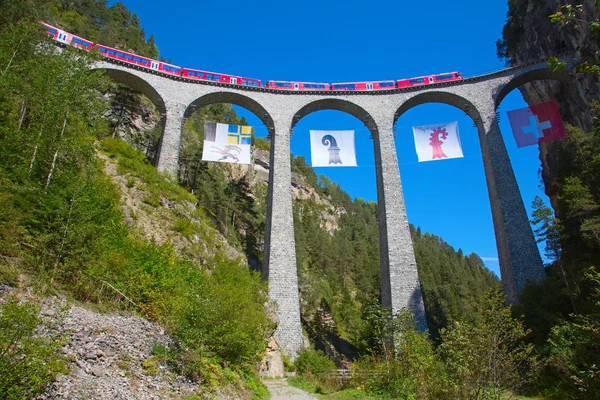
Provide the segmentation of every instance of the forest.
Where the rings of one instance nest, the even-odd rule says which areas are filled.
[[[63,292],[72,300],[110,312],[131,312],[160,324],[177,340],[178,346],[157,350],[153,360],[203,386],[201,396],[215,394],[224,386],[235,386],[241,398],[267,398],[257,369],[275,325],[269,311],[266,283],[260,280],[266,212],[266,182],[238,166],[201,162],[204,121],[246,124],[229,104],[215,104],[194,112],[182,128],[181,168],[176,181],[152,168],[161,132],[158,113],[144,96],[111,82],[101,71],[90,72],[89,66],[98,56],[67,48],[57,53],[36,22],[42,19],[88,39],[155,58],[160,56],[153,37],[144,31],[138,17],[121,4],[98,0],[28,0],[0,1],[0,284],[35,292],[38,298]],[[600,274],[595,267],[600,244],[600,197],[595,149],[600,145],[600,124],[587,132],[570,125],[567,138],[556,145],[557,168],[553,178],[561,184],[555,211],[536,199],[532,222],[548,253],[547,279],[541,287],[527,287],[517,307],[505,306],[499,282],[476,254],[465,255],[437,236],[410,226],[430,331],[418,332],[408,311],[392,316],[379,305],[379,239],[376,203],[352,198],[326,176],[317,176],[302,156],[292,157],[292,172],[311,197],[294,199],[294,222],[303,329],[311,344],[293,363],[285,360],[286,370],[297,373],[292,384],[340,398],[497,399],[513,396],[539,396],[550,399],[593,399],[600,390]],[[0,306],[0,393],[9,399],[34,398],[60,374],[69,373],[69,362],[60,356],[59,343],[34,335],[40,321],[38,305],[9,296]],[[121,200],[124,190],[107,171],[107,165],[114,165],[126,188],[140,191],[145,212],[163,220],[164,236],[182,238],[176,242],[149,240],[135,224],[146,216],[124,211]],[[126,121],[141,109],[157,122],[146,130],[131,130]],[[254,157],[269,155],[269,140],[253,137]],[[338,367],[355,371],[343,386],[330,375]],[[524,11],[512,1],[508,16]],[[600,116],[600,105],[590,105],[589,114]],[[563,25],[575,17],[565,12]],[[103,291],[104,283],[120,290]]]

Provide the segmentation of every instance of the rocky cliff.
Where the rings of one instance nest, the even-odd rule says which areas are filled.
[[[559,11],[561,6],[569,2],[562,0],[509,0],[508,18],[503,31],[503,38],[498,41],[498,55],[505,57],[509,65],[516,65],[545,59],[562,54],[580,59],[597,57],[600,51],[600,46],[597,40],[592,40],[586,21],[577,22],[577,29],[573,26],[562,29],[557,23],[552,23],[549,16]],[[581,73],[574,73],[572,84],[566,86],[554,81],[539,81],[524,85],[520,89],[526,102],[530,104],[536,104],[555,99],[557,100],[564,121],[587,131],[592,127],[592,116],[590,112],[591,101],[600,99],[600,85],[591,77]],[[553,178],[557,163],[556,154],[552,143],[545,143],[540,146],[540,157],[543,169],[543,177],[546,189],[555,209],[559,186]],[[587,21],[600,17],[600,10],[594,6],[594,0],[585,0],[580,2],[584,8],[583,18]]]

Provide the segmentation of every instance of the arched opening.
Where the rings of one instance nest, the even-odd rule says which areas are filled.
[[[523,140],[524,132],[516,125],[514,131],[507,114],[509,111],[541,104],[555,99],[545,94],[566,91],[564,86],[573,80],[566,71],[555,72],[545,68],[518,75],[500,89],[496,98],[496,111],[499,118],[499,126],[519,187],[525,208],[531,220],[535,220],[533,213],[542,208],[551,208],[560,216],[559,196],[561,192],[564,176],[560,178],[560,157],[556,154],[564,144],[559,141],[542,142],[518,148],[517,140]],[[570,293],[569,281],[573,282],[574,277],[565,271],[557,272],[556,265],[547,269],[542,278],[547,275],[555,277],[556,284],[561,287],[560,293],[556,293],[556,299],[567,304],[573,304],[574,297]],[[543,235],[538,235],[538,248],[544,264],[551,265],[561,251],[560,244],[556,242],[547,248]],[[564,105],[559,110],[562,119],[574,117],[568,105]],[[540,228],[544,223],[543,221],[532,228]],[[575,154],[581,154],[580,149],[576,147]],[[548,122],[540,119],[539,123]],[[558,264],[562,268],[563,262]]]
[[[163,98],[147,81],[131,72],[132,70],[112,68],[104,66],[97,68],[104,70],[114,83],[105,94],[111,106],[111,112],[105,116],[111,125],[113,132],[113,137],[120,137],[132,145],[136,149],[144,152],[149,162],[155,164],[158,154],[160,140],[163,134],[165,122],[166,107]]]
[[[495,99],[496,112],[500,116],[499,121],[500,129],[510,155],[512,164],[519,182],[519,186],[523,189],[546,184],[545,191],[534,190],[522,193],[525,204],[528,209],[534,197],[539,196],[547,203],[557,207],[557,197],[559,188],[555,182],[551,182],[550,176],[553,168],[552,161],[548,159],[548,154],[553,151],[554,146],[552,142],[543,143],[538,146],[528,146],[521,148],[517,147],[507,115],[507,111],[528,107],[527,103],[523,96],[524,91],[529,103],[533,105],[553,100],[542,93],[555,92],[560,92],[563,87],[571,82],[573,78],[567,70],[553,71],[548,68],[541,68],[518,75],[499,89]],[[561,116],[567,115],[574,119],[579,116],[573,115],[572,110],[565,107],[560,109]],[[531,172],[535,167],[536,175]],[[527,176],[527,181],[523,178]]]
[[[469,100],[449,92],[432,91],[415,95],[400,106],[395,115],[395,141],[408,219],[412,226],[413,245],[419,273],[429,330],[433,337],[454,318],[477,318],[474,306],[487,291],[499,288],[498,281],[484,266],[500,277],[495,234],[485,173],[481,155],[480,137],[484,134],[479,112]],[[418,162],[413,127],[437,124],[442,124],[458,121],[458,130],[464,158],[444,159],[426,162]],[[427,137],[426,148],[433,158],[433,149]],[[475,252],[479,257],[470,254]]]
[[[179,160],[179,182],[194,194],[198,200],[198,204],[212,220],[217,228],[227,239],[231,247],[227,252],[234,256],[236,252],[244,255],[252,269],[260,271],[262,267],[269,172],[269,143],[266,139],[269,129],[273,130],[273,120],[264,108],[254,100],[235,93],[219,92],[202,96],[190,104],[185,111]],[[204,141],[206,139],[204,129],[206,122],[210,122],[251,127],[251,164],[230,163],[233,159],[223,157],[223,162],[203,161]]]
[[[294,115],[290,144],[292,155],[292,188],[296,258],[299,283],[302,325],[317,349],[323,350],[341,366],[344,360],[354,359],[361,350],[359,346],[364,338],[362,315],[366,306],[380,297],[379,229],[377,218],[378,210],[373,140],[372,133],[366,125],[372,119],[365,110],[353,103],[338,99],[324,99],[307,104]],[[312,167],[311,142],[310,130],[319,131],[354,130],[354,141],[357,166],[339,167]],[[349,161],[342,156],[339,160],[342,164]]]

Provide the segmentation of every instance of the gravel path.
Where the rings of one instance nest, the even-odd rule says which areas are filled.
[[[285,379],[279,379],[277,380],[268,380],[263,382],[267,387],[271,395],[271,400],[316,400],[317,398],[302,390],[289,385]]]

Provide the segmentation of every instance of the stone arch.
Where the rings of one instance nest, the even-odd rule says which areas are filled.
[[[164,115],[167,110],[164,99],[150,83],[141,77],[137,75],[129,69],[112,68],[111,65],[100,65],[93,68],[104,70],[109,77],[114,81],[122,84],[147,96],[158,109],[160,113]]]
[[[274,122],[272,117],[262,105],[254,99],[238,93],[230,92],[213,92],[199,97],[188,105],[184,113],[184,118],[188,118],[193,112],[200,108],[213,104],[225,103],[228,104],[234,104],[245,108],[255,114],[265,125],[272,135],[274,128]]]
[[[296,112],[292,120],[292,129],[299,120],[311,113],[323,110],[334,110],[347,113],[357,118],[370,129],[372,135],[376,135],[378,132],[377,127],[369,113],[364,109],[356,104],[346,100],[335,98],[327,98],[325,99],[317,100],[307,104]]]
[[[419,105],[430,103],[443,103],[457,108],[465,112],[476,124],[480,135],[484,127],[481,124],[481,117],[480,113],[472,102],[463,97],[450,92],[436,91],[431,91],[415,95],[403,103],[397,110],[394,115],[393,125],[395,125],[398,119],[407,111]]]
[[[563,84],[567,84],[571,82],[572,78],[566,68],[559,71],[554,71],[547,67],[544,67],[528,70],[522,73],[516,75],[505,84],[499,87],[494,95],[495,108],[497,108],[508,94],[520,86],[534,81],[545,80],[556,80]]]

